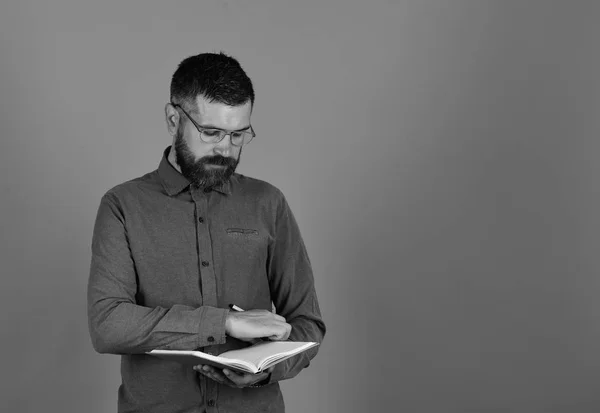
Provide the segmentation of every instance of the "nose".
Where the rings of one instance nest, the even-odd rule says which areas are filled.
[[[223,138],[219,143],[218,142],[214,148],[215,152],[224,157],[229,157],[232,151],[231,137],[229,132]]]

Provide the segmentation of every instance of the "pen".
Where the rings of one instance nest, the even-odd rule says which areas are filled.
[[[237,306],[238,305],[233,304],[229,304],[230,309],[235,310],[233,311],[243,312],[244,310]]]

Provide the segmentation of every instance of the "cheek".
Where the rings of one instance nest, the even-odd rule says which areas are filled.
[[[212,150],[211,145],[208,145],[203,142],[196,136],[188,131],[187,130],[184,136],[184,140],[186,143],[189,150],[196,160],[200,158],[205,156],[210,155]]]

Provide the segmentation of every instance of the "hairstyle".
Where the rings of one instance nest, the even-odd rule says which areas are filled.
[[[211,102],[217,102],[233,106],[243,105],[249,100],[253,106],[255,97],[252,82],[236,59],[221,52],[217,53],[204,53],[184,59],[179,65],[172,77],[170,89],[171,102],[180,104],[186,102],[194,106],[198,95],[201,95]]]

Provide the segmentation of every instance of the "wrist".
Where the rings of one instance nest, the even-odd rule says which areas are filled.
[[[232,319],[232,314],[230,310],[228,310],[226,315],[225,318],[225,324],[224,329],[225,327],[225,333],[230,336]]]
[[[271,373],[269,373],[269,375],[265,378],[264,379],[249,386],[247,387],[255,388],[262,387],[268,385],[271,377]]]

